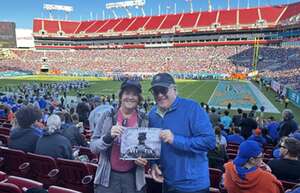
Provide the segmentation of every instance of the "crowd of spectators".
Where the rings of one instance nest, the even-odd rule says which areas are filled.
[[[66,73],[78,74],[80,72],[93,73],[97,72],[101,76],[113,76],[117,73],[139,74],[140,73],[145,75],[157,72],[183,73],[187,75],[197,73],[220,74],[226,74],[250,72],[253,68],[252,64],[254,48],[251,46],[242,45],[244,46],[223,46],[168,48],[130,49],[115,49],[63,51],[12,50],[11,58],[0,60],[1,71],[5,71],[9,70],[14,71],[25,71],[39,72],[42,65],[47,64],[50,69]],[[259,46],[259,53],[257,68],[262,76],[272,78],[285,85],[289,85],[296,89],[300,88],[299,84],[300,76],[300,65],[299,48],[291,47]]]
[[[81,159],[74,152],[74,147],[79,146],[89,146],[89,140],[88,136],[93,132],[93,124],[90,117],[95,115],[91,112],[99,106],[110,104],[114,106],[118,104],[117,99],[113,96],[102,97],[86,95],[81,95],[78,100],[67,103],[52,93],[58,93],[59,96],[67,95],[74,88],[83,88],[89,85],[84,81],[69,82],[48,84],[28,84],[20,86],[13,96],[6,95],[1,97],[1,101],[2,105],[11,109],[2,114],[2,118],[7,118],[8,112],[12,112],[12,121],[13,125],[10,133],[8,147],[34,153],[51,156],[55,158],[76,159]],[[300,177],[300,163],[299,159],[300,153],[300,130],[299,125],[294,119],[293,111],[286,109],[282,112],[282,120],[276,120],[272,117],[264,117],[255,108],[250,112],[246,112],[239,108],[236,113],[230,111],[231,103],[226,110],[217,109],[201,103],[202,106],[208,113],[215,130],[217,144],[216,149],[212,150],[208,153],[210,167],[219,169],[225,171],[224,165],[233,159],[229,148],[231,144],[240,144],[247,140],[255,141],[263,147],[268,145],[273,147],[272,151],[265,155],[264,161],[268,164],[272,171],[271,172],[280,180],[288,180],[296,183]],[[149,105],[140,105],[140,109],[147,112],[152,101],[146,101]],[[282,170],[283,166],[292,168],[288,170]],[[85,133],[89,127],[89,134]]]

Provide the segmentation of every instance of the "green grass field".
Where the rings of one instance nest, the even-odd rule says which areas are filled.
[[[81,90],[87,93],[98,95],[110,95],[113,93],[117,94],[121,83],[119,82],[101,78],[89,77],[66,77],[56,76],[40,75],[35,76],[17,77],[6,79],[0,79],[0,90],[3,91],[5,86],[9,86],[14,87],[23,83],[38,82],[55,82],[59,81],[80,80],[84,79],[91,82],[91,87]],[[176,80],[179,95],[183,97],[191,98],[199,102],[207,102],[211,96],[218,82],[217,80]],[[275,101],[275,93],[271,91],[267,92],[263,88],[262,91],[267,98],[276,106],[279,111],[281,111],[284,109],[284,105],[279,103]],[[150,87],[150,81],[146,80],[147,81],[142,81],[143,90],[143,94],[144,98],[152,97],[151,93],[148,91]],[[296,119],[300,124],[300,108],[297,107],[289,103],[289,108],[293,110],[295,114]],[[281,115],[279,114],[271,114],[280,120]],[[74,91],[69,94],[72,95],[77,95]],[[267,117],[270,114],[266,114]]]

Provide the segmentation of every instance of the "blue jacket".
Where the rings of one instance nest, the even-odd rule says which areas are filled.
[[[261,136],[256,136],[252,134],[248,139],[249,140],[253,140],[258,142],[259,143],[263,145],[268,143],[267,142],[266,140],[263,136],[259,135]]]
[[[176,99],[169,109],[163,116],[159,114],[157,106],[154,106],[149,114],[149,126],[165,129],[170,129],[174,135],[174,139],[173,144],[169,144],[162,142],[160,163],[164,178],[165,183],[178,190],[190,192],[207,188],[210,186],[207,151],[215,148],[216,144],[216,138],[207,113],[194,101],[178,97]]]
[[[227,143],[231,143],[240,144],[244,141],[246,140],[240,135],[236,134],[231,134],[233,135],[228,135],[227,138]]]
[[[14,128],[16,129],[12,129],[10,134],[8,146],[9,148],[21,150],[25,152],[29,152],[33,153],[35,152],[36,144],[38,140],[42,135],[42,131],[36,128]]]

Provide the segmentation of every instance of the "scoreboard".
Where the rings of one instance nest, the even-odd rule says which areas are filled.
[[[16,47],[16,32],[15,30],[16,26],[14,22],[0,22],[0,48],[12,48]]]

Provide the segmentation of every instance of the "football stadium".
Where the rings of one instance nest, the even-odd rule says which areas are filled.
[[[63,0],[59,0],[52,4],[40,3],[29,14],[33,16],[0,20],[0,193],[107,193],[271,193],[300,193],[300,1],[271,0],[251,6],[249,1],[245,6],[240,2],[229,1],[218,4],[210,0],[203,2],[188,0],[183,1],[109,0],[88,6],[84,3],[75,1],[70,5]],[[89,11],[99,4],[101,18]],[[80,14],[88,10],[90,19],[82,19]],[[0,12],[10,15],[10,11],[0,8]],[[26,22],[30,23],[28,30],[21,27]],[[10,5],[4,3],[3,8]],[[24,11],[28,11],[24,3]]]

